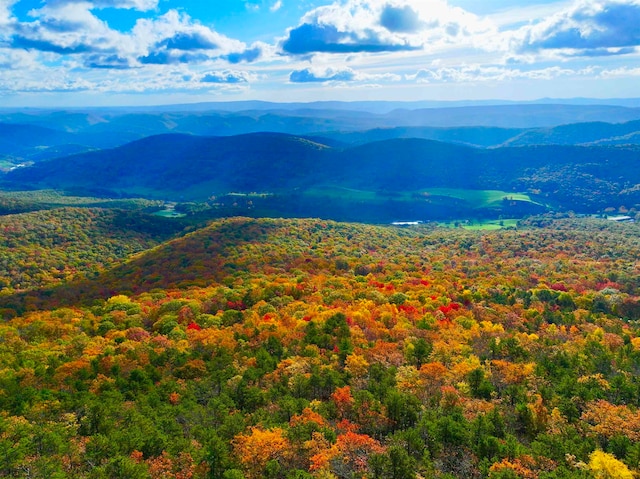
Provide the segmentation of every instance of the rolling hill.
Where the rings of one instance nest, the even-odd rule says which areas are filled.
[[[116,196],[124,195],[181,201],[204,201],[211,197],[235,193],[265,193],[271,195],[267,202],[281,201],[276,207],[283,215],[295,214],[294,201],[307,206],[303,216],[313,215],[314,202],[303,196],[308,189],[329,186],[375,192],[389,204],[397,193],[419,192],[427,188],[459,188],[477,190],[500,190],[508,192],[533,192],[541,202],[582,212],[594,212],[609,206],[633,205],[640,202],[634,195],[634,186],[640,183],[640,149],[636,147],[595,147],[551,145],[485,149],[421,139],[391,139],[341,149],[300,137],[282,134],[260,133],[230,137],[201,137],[185,135],[163,135],[145,138],[114,149],[96,151],[40,162],[30,167],[17,169],[6,174],[3,179],[4,186],[14,188],[53,188]],[[416,204],[424,204],[424,198],[415,198]],[[314,213],[323,217],[321,208]],[[624,201],[618,196],[625,190]]]
[[[204,199],[213,194],[231,191],[259,191],[297,187],[309,180],[309,176],[320,170],[324,154],[331,148],[297,137],[275,134],[256,134],[247,136],[213,138],[182,135],[163,135],[146,138],[112,150],[103,150],[40,163],[31,167],[13,171],[6,175],[7,181],[35,185],[48,185],[55,188],[69,188],[100,189],[111,192],[126,192],[145,196],[177,199],[181,197]]]
[[[0,297],[8,293],[56,284],[78,277],[90,276],[134,253],[148,249],[179,234],[186,225],[134,211],[99,208],[77,208],[73,207],[0,216]]]
[[[587,123],[574,123],[552,127],[536,128],[507,128],[474,126],[448,127],[407,127],[379,128],[361,131],[320,132],[318,136],[353,145],[364,144],[375,141],[403,138],[420,138],[483,148],[492,148],[508,146],[561,145],[601,146],[608,145],[625,145],[640,144],[640,121],[636,120],[622,123],[591,122]]]
[[[143,135],[117,131],[76,133],[57,129],[61,126],[52,121],[45,126],[34,124],[0,123],[0,162],[5,163],[7,168],[30,162],[35,162],[105,148],[111,148],[125,144],[141,137]]]

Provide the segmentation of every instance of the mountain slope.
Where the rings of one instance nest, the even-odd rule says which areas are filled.
[[[75,133],[33,124],[0,123],[0,158],[11,160],[15,163],[27,161],[39,161],[88,151],[98,148],[112,148],[140,138],[140,134],[132,134],[116,131],[110,131],[103,133]]]
[[[320,132],[317,136],[328,138],[348,144],[357,145],[377,141],[402,138],[419,138],[485,148],[508,146],[557,145],[609,145],[640,144],[640,120],[623,123],[608,123],[604,122],[574,123],[552,127],[538,128],[460,127],[409,127],[377,128],[372,130],[354,131]]]
[[[527,130],[512,138],[505,142],[503,146],[519,146],[541,144],[561,144],[566,145],[589,144],[600,144],[616,138],[628,136],[629,137],[640,132],[640,121],[632,121],[619,124],[600,122],[582,123],[558,126],[553,128]],[[634,143],[630,137],[628,143]]]
[[[317,136],[328,138],[348,144],[357,145],[383,140],[417,138],[453,143],[476,147],[494,147],[499,146],[529,130],[491,127],[465,127],[447,128],[425,127],[394,127],[392,128],[376,128],[371,130],[353,131],[319,132]]]
[[[72,156],[61,160],[42,162],[32,167],[14,171],[7,175],[7,179],[12,182],[60,188],[76,187],[143,194],[153,197],[170,197],[205,198],[215,193],[234,191],[259,191],[298,186],[305,181],[308,175],[319,170],[322,154],[329,147],[301,138],[275,134],[256,134],[236,137],[196,137],[185,135],[162,135],[143,139],[113,150],[105,150]]]
[[[181,223],[143,214],[138,212],[96,208],[61,208],[53,210],[0,216],[0,297],[14,290],[24,290],[63,282],[74,277],[94,274],[134,253],[148,249],[177,235],[185,227]]]
[[[336,223],[317,220],[232,218],[219,220],[186,236],[160,244],[131,257],[127,260],[88,278],[71,281],[61,285],[47,288],[45,294],[29,292],[0,296],[0,306],[22,312],[27,304],[39,308],[48,308],[61,305],[91,304],[94,300],[125,292],[141,293],[159,288],[166,289],[185,288],[219,282],[240,272],[244,275],[259,274],[267,270],[272,274],[298,268],[305,271],[329,267],[326,249],[330,243],[322,245],[322,238],[341,243],[341,252],[355,255],[374,237],[392,247],[399,238],[415,236],[415,232],[382,227]]]

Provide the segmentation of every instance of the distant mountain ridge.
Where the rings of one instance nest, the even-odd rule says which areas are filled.
[[[246,108],[237,111],[211,108],[199,111],[151,110],[130,111],[126,110],[86,110],[0,111],[0,122],[42,126],[72,133],[99,133],[114,132],[135,134],[139,137],[163,133],[187,133],[205,135],[231,135],[264,131],[287,133],[299,135],[327,131],[359,131],[369,129],[417,126],[428,127],[482,127],[525,128],[552,127],[573,123],[599,121],[610,123],[621,123],[640,119],[640,107],[629,107],[612,105],[518,104],[443,107],[425,107],[418,104],[392,103],[383,107],[374,102],[369,111],[350,104],[274,104],[267,108],[251,103],[242,105]]]
[[[494,99],[472,100],[404,100],[335,101],[329,100],[302,102],[275,102],[259,100],[247,100],[148,105],[94,106],[80,107],[21,108],[11,107],[0,107],[0,113],[26,112],[33,114],[54,110],[112,112],[177,112],[219,111],[236,112],[251,110],[275,110],[324,109],[362,111],[374,113],[385,113],[397,109],[444,108],[450,108],[474,106],[533,105],[547,104],[560,105],[595,106],[599,105],[618,106],[633,108],[640,107],[640,98],[588,98],[584,97],[564,98],[555,98],[548,97],[531,100],[512,100]]]
[[[227,136],[263,132],[284,133],[316,138],[333,145],[362,144],[380,140],[399,138],[421,138],[485,148],[554,144],[577,145],[613,145],[640,144],[640,119],[622,122],[597,121],[538,127],[518,127],[518,122],[529,121],[527,115],[513,113],[513,109],[501,110],[490,109],[497,115],[500,111],[511,112],[498,122],[508,126],[465,126],[465,123],[492,123],[491,112],[482,106],[443,112],[439,110],[397,111],[384,115],[353,111],[321,110],[287,111],[246,111],[238,114],[225,112],[209,112],[205,114],[149,114],[104,115],[69,113],[60,112],[28,117],[23,113],[8,116],[17,121],[31,121],[32,123],[0,123],[0,158],[16,164],[65,156],[90,150],[116,147],[144,137],[168,133],[178,133],[203,136]],[[437,123],[437,115],[444,115],[440,122],[458,123],[458,126],[410,126],[414,123]],[[543,123],[554,115],[562,116],[561,112],[554,112],[544,106],[547,116],[540,112],[537,121]],[[624,109],[625,117],[633,117],[635,110]],[[594,111],[580,115],[584,117],[598,116]],[[571,119],[568,112],[563,118]]]

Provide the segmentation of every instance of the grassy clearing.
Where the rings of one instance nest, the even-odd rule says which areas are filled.
[[[497,190],[482,190],[462,189],[440,188],[429,188],[419,192],[427,198],[430,196],[437,196],[454,198],[469,202],[474,208],[487,208],[500,206],[504,198],[514,201],[529,202],[538,204],[530,198],[530,196],[524,193],[516,193]]]
[[[517,226],[518,219],[505,219],[503,220],[498,220],[484,221],[471,224],[467,225],[463,225],[463,229],[474,230],[497,230],[511,227],[516,228]]]
[[[152,213],[155,217],[156,216],[167,218],[181,218],[186,217],[186,214],[176,212],[174,209],[164,209],[166,210],[162,210]]]
[[[334,199],[339,199],[355,201],[381,201],[391,199],[395,201],[414,201],[422,199],[432,202],[445,202],[449,199],[466,202],[473,208],[484,208],[499,207],[505,198],[515,201],[535,203],[527,193],[516,193],[497,190],[484,190],[441,188],[430,188],[418,191],[399,192],[388,195],[381,194],[374,191],[370,191],[331,186],[323,186],[311,188],[305,191],[305,195],[317,197],[322,196]]]
[[[459,227],[466,230],[479,231],[483,231],[498,230],[511,227],[516,229],[518,220],[518,219],[487,220],[476,220],[470,221],[465,219],[463,220],[459,220],[439,223],[440,226],[451,228]]]

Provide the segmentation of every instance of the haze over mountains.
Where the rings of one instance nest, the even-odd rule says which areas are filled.
[[[640,108],[614,105],[510,104],[422,108],[422,103],[412,104],[385,102],[286,104],[273,104],[257,102],[210,104],[208,111],[204,105],[180,106],[138,110],[120,109],[96,109],[59,111],[39,110],[0,110],[0,158],[16,160],[39,160],[92,149],[118,146],[147,136],[168,133],[180,133],[208,136],[226,136],[267,131],[300,135],[315,135],[350,143],[358,143],[400,137],[414,137],[466,144],[483,147],[493,147],[505,144],[577,144],[595,142],[619,144],[638,142]],[[587,122],[593,125],[567,125]]]

